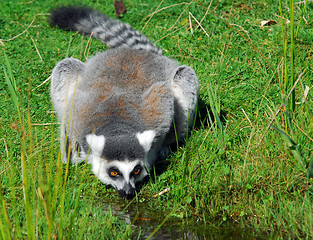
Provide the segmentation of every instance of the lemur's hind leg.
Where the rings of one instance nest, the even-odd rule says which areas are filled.
[[[188,131],[191,131],[194,123],[194,118],[196,110],[199,85],[198,79],[193,69],[189,67],[183,65],[178,67],[175,71],[172,80],[171,84],[173,93],[175,99],[174,106],[174,111],[173,128],[169,134],[167,143],[171,144],[172,143],[183,140],[186,136]]]
[[[63,162],[67,162],[68,158],[68,154],[71,154],[71,150],[75,148],[75,142],[72,136],[73,135],[70,130],[72,121],[71,117],[73,117],[71,113],[73,105],[74,95],[78,80],[84,66],[84,63],[76,59],[72,58],[67,58],[58,63],[53,70],[51,78],[51,96],[58,119],[61,123],[60,131],[61,129],[60,139],[61,155]],[[70,144],[71,148],[70,152],[67,152]]]

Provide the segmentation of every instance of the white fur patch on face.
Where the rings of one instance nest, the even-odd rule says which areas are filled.
[[[139,142],[142,146],[147,153],[150,149],[153,141],[156,134],[157,133],[153,130],[148,130],[141,133],[137,133],[136,136]]]
[[[105,142],[105,137],[103,135],[97,136],[93,134],[90,134],[86,136],[87,143],[88,143],[92,151],[92,154],[95,155],[101,156],[102,152],[104,148]]]

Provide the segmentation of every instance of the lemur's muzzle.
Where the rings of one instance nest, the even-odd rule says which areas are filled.
[[[119,196],[122,198],[131,199],[135,197],[136,193],[136,189],[134,188],[133,188],[129,183],[125,185],[122,189],[118,190]]]

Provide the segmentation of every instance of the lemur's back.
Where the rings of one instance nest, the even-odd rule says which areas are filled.
[[[146,37],[134,29],[128,24],[112,19],[101,13],[88,8],[72,7],[62,7],[52,12],[50,21],[52,25],[56,25],[65,30],[74,30],[93,37],[107,44],[110,49],[91,57],[84,63],[77,59],[69,58],[60,61],[53,70],[51,85],[51,95],[57,115],[61,123],[61,133],[60,142],[63,161],[67,162],[70,158],[74,163],[86,159],[92,166],[92,171],[103,183],[111,185],[117,189],[120,196],[130,198],[134,196],[137,182],[141,181],[148,173],[154,163],[160,156],[165,157],[170,153],[167,145],[183,140],[192,127],[197,103],[198,79],[193,69],[185,65],[179,66],[176,61],[162,55],[162,51]]]
[[[76,116],[76,122],[75,129],[79,129],[77,137],[83,139],[88,133],[93,132],[106,136],[121,135],[125,135],[131,132],[140,132],[148,129],[152,129],[159,132],[162,127],[170,125],[172,120],[174,96],[171,91],[170,80],[172,76],[169,73],[179,65],[174,61],[161,55],[153,54],[144,50],[137,50],[122,48],[115,49],[109,50],[101,54],[98,54],[87,61],[82,75],[82,79],[78,81],[76,92],[75,108]]]

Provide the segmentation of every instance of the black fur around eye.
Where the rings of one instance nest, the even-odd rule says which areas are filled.
[[[132,172],[134,176],[138,176],[141,172],[143,168],[141,167],[143,166],[137,165],[133,170]]]

